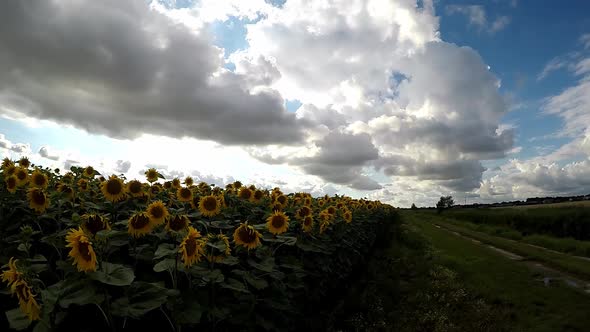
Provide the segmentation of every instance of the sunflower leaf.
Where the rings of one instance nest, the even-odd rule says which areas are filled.
[[[156,283],[138,282],[134,282],[129,288],[127,295],[116,300],[112,304],[112,311],[114,315],[133,318],[137,319],[152,310],[156,309],[167,302],[169,296],[174,296],[178,294],[178,291],[168,289]]]
[[[222,287],[228,289],[233,290],[244,293],[250,293],[247,289],[244,283],[232,278],[228,278],[225,283],[221,284]]]
[[[101,268],[99,271],[88,273],[88,276],[92,279],[101,282],[105,284],[116,286],[126,286],[131,284],[135,277],[133,270],[120,264],[115,264],[107,262],[101,262]]]
[[[31,323],[31,322],[27,317],[20,309],[21,308],[16,308],[5,312],[5,314],[9,323],[10,327],[11,328],[17,330],[23,330],[27,328]]]
[[[275,264],[274,262],[274,258],[270,257],[266,258],[262,262],[258,263],[251,259],[248,260],[248,264],[253,267],[264,272],[272,272],[274,269]]]
[[[172,258],[167,258],[163,260],[154,265],[154,266],[153,270],[156,272],[162,272],[168,270],[174,269],[175,263],[176,265],[176,260]]]
[[[168,243],[163,243],[158,246],[158,247],[154,255],[154,259],[157,260],[167,256],[171,256],[176,254],[178,252],[177,248],[173,245]]]
[[[80,281],[68,284],[65,288],[62,289],[62,295],[59,301],[59,305],[63,308],[67,309],[71,304],[80,305],[84,305],[94,303],[101,303],[104,299],[104,295],[96,293],[96,288],[92,284],[85,280],[80,280]]]

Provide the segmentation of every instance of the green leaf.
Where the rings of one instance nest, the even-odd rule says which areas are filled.
[[[199,303],[195,298],[189,298],[182,306],[183,310],[176,314],[176,319],[178,323],[190,325],[194,325],[200,323],[201,317],[203,313],[203,309]]]
[[[158,247],[154,255],[154,260],[157,260],[167,256],[171,256],[177,254],[178,250],[174,245],[167,243],[163,243],[158,246]]]
[[[88,273],[88,276],[92,279],[101,282],[105,284],[116,286],[126,286],[131,284],[135,277],[133,270],[120,264],[115,264],[107,262],[101,262],[101,268],[99,271]]]
[[[267,281],[252,274],[246,271],[240,270],[233,270],[232,272],[237,275],[242,276],[246,282],[258,290],[261,290],[268,287],[268,283]]]
[[[274,268],[274,258],[272,257],[266,257],[262,262],[258,263],[251,259],[248,260],[248,264],[253,267],[259,270],[266,272],[272,272]]]
[[[206,270],[200,273],[201,276],[204,281],[214,283],[218,283],[223,282],[225,278],[221,270],[217,269],[213,270]]]
[[[21,308],[16,308],[5,312],[5,314],[9,323],[10,327],[11,328],[17,330],[23,330],[27,328],[31,323],[31,322],[27,317],[20,309]]]
[[[60,306],[67,309],[71,304],[78,305],[83,305],[95,303],[97,304],[102,302],[104,300],[104,296],[101,294],[97,294],[96,289],[93,284],[85,280],[81,280],[68,284],[62,291],[62,295],[59,301]]]
[[[245,286],[244,283],[232,278],[228,278],[225,283],[220,284],[224,288],[236,291],[243,293],[250,293]]]
[[[221,264],[230,266],[237,265],[239,262],[238,258],[234,256],[228,256],[220,262],[219,263]]]
[[[169,296],[174,296],[178,294],[178,291],[168,289],[156,283],[138,282],[134,282],[129,288],[127,295],[116,300],[112,304],[112,311],[114,315],[138,319],[150,311],[158,308],[163,304],[167,302]]]
[[[176,260],[171,258],[167,258],[163,260],[154,265],[154,266],[153,270],[156,272],[161,272],[174,269],[176,262]]]

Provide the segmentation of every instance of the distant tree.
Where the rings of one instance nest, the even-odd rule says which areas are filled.
[[[454,201],[452,197],[453,196],[447,196],[445,197],[441,196],[440,199],[436,205],[436,207],[438,211],[438,213],[440,213],[444,210],[450,208],[454,205]]]
[[[412,210],[414,210],[418,209],[417,206],[413,203],[411,207]]]

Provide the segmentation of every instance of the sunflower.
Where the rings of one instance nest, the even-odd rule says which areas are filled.
[[[32,293],[31,287],[26,281],[22,279],[18,279],[11,287],[11,293],[16,294],[19,301],[19,305],[21,310],[27,317],[31,321],[40,320],[40,307],[35,298],[36,295]]]
[[[319,201],[318,199],[318,203],[319,207],[323,207],[324,206],[326,202],[325,201],[320,199]]]
[[[184,181],[184,184],[189,187],[193,185],[194,183],[193,178],[189,176],[187,176]]]
[[[221,233],[216,235],[210,233],[207,237],[206,244],[204,247],[207,260],[213,263],[217,263],[222,261],[231,254],[231,251],[228,237]]]
[[[284,207],[286,206],[288,201],[288,197],[284,195],[280,194],[276,199],[276,202],[280,204]]]
[[[283,212],[277,211],[267,218],[267,222],[266,224],[268,229],[272,234],[276,235],[281,234],[287,231],[289,226],[289,219]]]
[[[218,198],[217,197],[212,195],[207,195],[209,196],[204,196],[200,198],[198,208],[202,215],[206,216],[207,217],[211,217],[217,215],[220,211],[221,205]]]
[[[164,202],[157,200],[159,201],[152,202],[147,208],[147,209],[146,213],[149,218],[151,223],[155,226],[163,223],[168,215],[169,215],[169,213],[166,207],[163,203]]]
[[[181,187],[181,183],[180,179],[176,178],[173,179],[171,184],[173,188],[177,189]]]
[[[13,164],[11,164],[9,165],[3,169],[3,172],[5,176],[15,175],[14,174],[17,168],[18,167]]]
[[[251,190],[250,189],[246,187],[242,187],[239,191],[238,197],[245,200],[250,200],[253,194]]]
[[[271,205],[271,211],[280,211],[284,208],[283,207],[280,203],[274,203],[272,204]]]
[[[76,230],[71,228],[66,236],[67,245],[65,246],[71,248],[68,256],[74,260],[72,265],[76,265],[79,272],[87,272],[96,271],[97,259],[91,242],[90,242],[81,227]]]
[[[75,175],[71,172],[67,172],[62,178],[62,181],[65,182],[71,182],[73,180],[74,176]]]
[[[93,214],[85,214],[81,216],[83,221],[81,226],[84,231],[95,236],[99,231],[106,230],[111,230],[110,226],[107,220],[103,217],[99,215]]]
[[[154,196],[158,194],[161,190],[162,189],[160,185],[158,184],[154,184],[149,187],[149,191],[150,195]]]
[[[185,187],[182,187],[178,188],[176,196],[178,200],[178,201],[185,202],[191,202],[193,198],[193,194],[191,190],[189,188]]]
[[[171,181],[166,181],[165,183],[164,181],[163,188],[166,189],[167,189],[167,190],[172,188],[172,184]]]
[[[239,181],[235,181],[233,184],[233,188],[238,189],[240,189],[242,187],[242,183]]]
[[[46,194],[42,189],[38,188],[30,188],[27,193],[27,197],[29,202],[29,206],[33,209],[40,213],[44,212],[49,205],[49,199]]]
[[[313,228],[313,218],[310,214],[303,219],[302,227],[304,232],[311,232],[311,231]]]
[[[2,281],[7,283],[9,287],[10,286],[18,280],[21,276],[21,272],[19,272],[17,268],[17,264],[18,260],[13,257],[11,257],[8,264],[8,270],[2,272]]]
[[[28,182],[29,178],[28,172],[26,168],[21,167],[17,167],[14,172],[15,177],[16,175],[17,180],[17,184],[18,186],[22,186],[26,184]]]
[[[111,202],[115,202],[121,200],[125,197],[125,187],[123,181],[113,174],[108,180],[103,182],[101,186],[101,190],[105,198]]]
[[[22,168],[27,168],[29,167],[31,163],[29,159],[26,157],[22,157],[18,162],[19,166],[24,167]]]
[[[153,225],[147,213],[143,212],[138,212],[132,215],[128,221],[128,233],[134,237],[138,238],[147,234],[151,232],[153,228]]]
[[[261,190],[257,189],[258,190],[255,190],[253,195],[252,196],[252,201],[254,202],[258,202],[263,198],[264,194],[265,193]]]
[[[320,234],[323,234],[327,229],[330,225],[331,223],[328,221],[325,220],[320,222]]]
[[[331,206],[327,208],[326,211],[328,213],[332,215],[334,215],[336,212],[336,208],[333,206]]]
[[[349,210],[345,210],[343,214],[343,218],[347,224],[352,222],[352,212]]]
[[[3,170],[10,166],[14,166],[14,163],[7,157],[5,157],[2,161],[0,168],[4,169]]]
[[[102,184],[102,182],[106,181],[106,180],[104,176],[100,176],[99,178],[99,182],[101,182]]]
[[[136,180],[131,180],[131,181],[127,183],[127,192],[133,197],[140,197],[144,195],[144,190],[143,185],[140,181]]]
[[[83,170],[82,175],[85,177],[91,178],[95,176],[95,171],[93,167],[92,166],[88,166]]]
[[[176,215],[172,216],[169,216],[166,220],[166,225],[165,227],[168,232],[173,231],[178,232],[184,230],[189,226],[190,220],[187,215]]]
[[[234,231],[233,236],[234,241],[235,245],[242,246],[249,250],[254,249],[261,245],[260,239],[261,235],[258,231],[251,226],[246,223],[241,223],[239,227]]]
[[[303,219],[308,216],[312,214],[312,211],[310,207],[304,205],[297,211],[296,215],[297,219]]]
[[[57,191],[61,193],[70,200],[73,200],[74,198],[74,192],[73,188],[69,185],[64,183],[60,183],[58,186]]]
[[[6,177],[6,186],[7,190],[11,193],[15,193],[16,192],[18,180],[17,179],[14,175],[13,175]]]
[[[204,241],[200,239],[201,235],[198,230],[197,230],[191,226],[188,229],[188,233],[181,243],[180,246],[180,250],[179,250],[182,255],[182,260],[186,268],[196,263],[200,262],[204,254]]]
[[[368,203],[366,206],[367,210],[372,210],[374,209],[374,205],[372,203]]]
[[[150,168],[144,173],[146,176],[148,182],[152,183],[158,180],[158,179],[161,175],[153,168]]]
[[[88,180],[86,179],[80,179],[77,181],[77,185],[79,190],[84,192],[88,190]]]

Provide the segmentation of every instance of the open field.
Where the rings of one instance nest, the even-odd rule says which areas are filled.
[[[556,203],[540,204],[524,205],[506,206],[496,207],[492,207],[492,209],[525,209],[546,208],[550,208],[573,207],[583,207],[590,208],[590,200],[585,200],[581,201],[564,202]]]
[[[466,288],[479,294],[485,299],[507,308],[511,331],[586,331],[590,320],[588,313],[590,309],[590,296],[559,283],[553,283],[546,287],[541,276],[519,261],[512,260],[486,247],[464,238],[459,237],[446,230],[436,228],[432,222],[440,222],[437,216],[430,216],[405,211],[402,218],[411,225],[415,226],[429,241],[436,250],[437,254],[435,259],[457,273]]]

